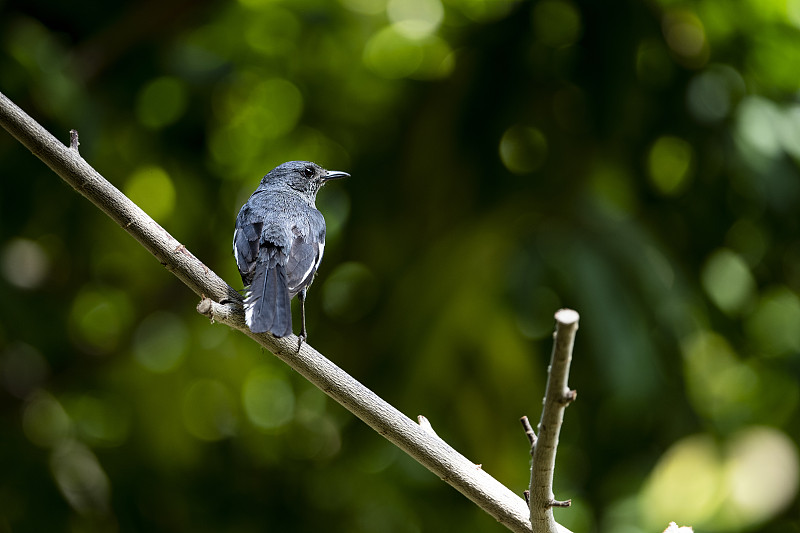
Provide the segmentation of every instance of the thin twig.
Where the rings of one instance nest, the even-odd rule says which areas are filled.
[[[443,441],[398,411],[307,344],[297,351],[297,337],[293,335],[279,340],[267,334],[254,334],[245,326],[240,295],[186,249],[166,231],[80,157],[77,151],[62,144],[0,92],[0,124],[60,176],[132,235],[171,272],[203,299],[197,310],[215,321],[226,324],[245,333],[284,361],[336,401],[474,502],[513,532],[527,533],[531,531],[528,507],[522,499]],[[230,302],[222,306],[221,301]]]
[[[531,455],[533,454],[533,450],[537,441],[536,435],[531,425],[527,416],[521,416],[520,421],[531,446]]]
[[[571,505],[571,499],[570,499],[562,501],[560,500],[552,500],[548,502],[547,501],[547,506],[550,507],[560,507],[564,508],[572,506]]]
[[[530,517],[534,533],[562,533],[566,530],[556,522],[551,508],[569,506],[569,501],[555,500],[552,488],[558,439],[566,406],[576,398],[576,392],[570,390],[567,385],[574,341],[579,319],[578,313],[568,309],[562,309],[555,314],[556,329],[542,414],[538,429],[538,439],[533,447],[530,489]]]

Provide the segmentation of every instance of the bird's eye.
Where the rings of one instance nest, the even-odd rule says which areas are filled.
[[[314,175],[314,169],[310,166],[308,166],[304,168],[303,172],[305,176],[305,177],[310,178]]]

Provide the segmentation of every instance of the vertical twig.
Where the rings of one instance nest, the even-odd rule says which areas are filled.
[[[531,523],[534,533],[562,533],[567,530],[555,522],[552,511],[552,507],[568,507],[571,500],[561,501],[555,499],[552,488],[558,439],[565,409],[576,397],[576,392],[568,387],[568,378],[575,336],[578,326],[579,316],[577,312],[567,309],[561,309],[555,314],[556,324],[554,343],[541,419],[538,428],[538,436],[534,439],[529,438],[532,442],[532,461],[529,502]]]

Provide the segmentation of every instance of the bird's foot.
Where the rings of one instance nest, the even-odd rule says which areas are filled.
[[[299,353],[303,343],[305,343],[307,336],[305,332],[301,332],[298,336],[298,342],[297,353]]]

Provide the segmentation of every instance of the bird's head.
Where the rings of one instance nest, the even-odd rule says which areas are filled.
[[[320,188],[329,181],[350,176],[347,172],[329,171],[312,162],[304,161],[290,161],[282,164],[270,171],[261,181],[261,187],[279,186],[284,185],[301,193],[313,201]]]

